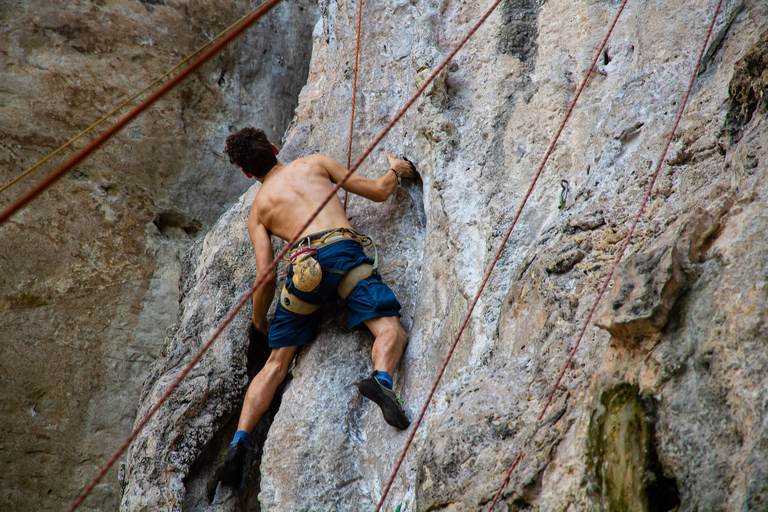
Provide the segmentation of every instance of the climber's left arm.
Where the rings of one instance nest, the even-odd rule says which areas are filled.
[[[259,220],[256,206],[254,203],[248,221],[248,229],[255,253],[257,268],[257,274],[256,281],[263,277],[264,281],[253,295],[253,306],[252,321],[256,329],[263,334],[267,335],[267,323],[266,316],[274,296],[276,288],[276,275],[274,270],[265,272],[273,260],[273,251],[269,232]]]

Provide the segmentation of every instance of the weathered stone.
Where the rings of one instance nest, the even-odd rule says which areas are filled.
[[[643,469],[677,482],[680,510],[761,510],[768,501],[764,484],[768,470],[766,358],[768,179],[762,164],[768,161],[765,114],[756,109],[738,141],[723,136],[735,66],[768,29],[768,5],[759,0],[727,1],[672,149],[628,252],[640,287],[659,294],[635,312],[623,301],[618,320],[653,336],[641,336],[630,346],[590,325],[543,421],[536,420],[643,196],[654,158],[658,158],[698,51],[713,2],[630,2],[525,209],[446,372],[384,509],[463,511],[485,509],[519,450],[524,454],[496,510],[602,510],[623,492],[641,505],[654,503],[640,473]],[[349,212],[355,225],[378,241],[384,277],[401,300],[410,342],[394,380],[411,419],[415,416],[550,139],[617,8],[617,2],[509,1],[502,5],[383,142],[381,149],[407,154],[422,172],[422,184],[407,183],[387,204],[373,204],[352,196]],[[263,447],[262,463],[243,494],[215,485],[216,458],[230,437],[248,376],[248,313],[242,312],[178,392],[135,441],[124,470],[124,510],[372,510],[378,501],[407,435],[385,425],[376,407],[359,398],[353,383],[370,372],[370,335],[348,331],[342,304],[327,307],[320,335],[299,357]],[[353,161],[484,9],[480,2],[407,0],[365,6]],[[244,221],[256,187],[233,206],[183,260],[182,309],[147,380],[140,408],[145,413],[249,285],[256,271]],[[357,12],[355,3],[323,0],[315,29],[312,65],[281,155],[286,162],[317,150],[345,162]],[[631,435],[611,435],[611,445],[626,451],[616,470],[598,472],[586,462],[592,454],[612,462],[612,450],[593,441],[623,424]],[[584,255],[564,273],[546,272],[551,262],[572,249]],[[376,178],[387,168],[378,149],[359,173]],[[656,277],[641,274],[639,263],[660,246]],[[573,194],[559,210],[560,180],[568,179]],[[595,413],[602,397],[607,397],[606,414]],[[598,477],[619,493],[604,493]],[[643,458],[643,450],[655,448],[657,457]]]
[[[570,218],[565,228],[566,232],[570,234],[580,231],[586,231],[593,230],[606,224],[604,217],[598,213],[591,213],[586,215]]]
[[[657,333],[667,324],[668,316],[676,301],[695,278],[696,271],[694,266],[701,261],[701,253],[706,247],[706,242],[719,227],[716,216],[707,211],[698,208],[679,219],[646,249],[642,249],[624,260],[616,269],[613,288],[604,302],[603,308],[596,318],[596,325],[608,331],[616,338],[628,340]]]
[[[547,270],[550,274],[561,274],[569,271],[578,263],[583,260],[586,255],[584,251],[574,248],[561,253],[548,265]]]
[[[202,68],[0,228],[0,458],[5,469],[0,474],[0,510],[63,510],[72,502],[131,431],[141,387],[151,362],[160,355],[165,330],[178,314],[179,257],[250,185],[243,175],[233,171],[220,150],[231,128],[253,123],[263,126],[278,143],[293,114],[299,90],[305,83],[316,11],[311,1],[279,5],[267,19]],[[0,1],[0,187],[157,78],[253,7],[248,0],[202,1]],[[8,206],[95,137],[88,135],[0,195],[0,209]],[[120,492],[114,473],[109,473],[80,510],[116,510]],[[112,121],[108,121],[91,133],[100,134]]]
[[[726,123],[731,133],[732,138],[738,140],[742,133],[743,126],[749,123],[756,112],[764,113],[768,107],[768,31],[763,33],[760,39],[734,66],[734,73],[729,85],[729,94],[731,98]]]
[[[602,330],[590,329],[542,424],[535,419],[623,238],[647,183],[650,158],[659,153],[674,110],[670,103],[681,94],[696,47],[709,6],[631,4],[594,77],[548,166],[455,353],[385,508],[404,504],[410,510],[480,510],[490,500],[519,449],[525,452],[498,509],[599,510],[594,475],[587,467],[590,412],[603,391],[623,383],[656,398],[656,444],[640,422],[637,436],[624,439],[627,449],[655,445],[663,477],[677,480],[681,510],[755,507],[763,495],[753,476],[764,474],[761,413],[765,379],[750,380],[746,355],[761,362],[758,307],[768,299],[754,287],[748,332],[738,342],[750,348],[742,355],[731,354],[717,364],[741,375],[732,385],[724,372],[714,384],[693,358],[712,295],[725,260],[732,271],[759,275],[760,259],[733,257],[742,237],[743,220],[763,210],[768,182],[752,163],[765,161],[763,118],[758,114],[739,143],[718,152],[733,64],[766,26],[766,5],[751,1],[722,38],[684,118],[673,152],[688,155],[666,168],[629,252],[635,255],[659,241],[682,272],[694,265],[696,280],[687,280],[668,307],[662,329],[630,350]],[[536,54],[525,62],[487,42],[500,35],[505,13],[497,12],[466,50],[385,140],[384,148],[412,156],[423,176],[423,189],[406,188],[392,202],[376,206],[353,197],[350,216],[379,241],[387,279],[406,306],[404,321],[411,339],[395,385],[413,418],[447,349],[536,164],[615,8],[610,4],[549,1],[538,10]],[[369,372],[370,337],[345,330],[342,306],[329,307],[318,340],[302,351],[265,444],[261,473],[260,507],[264,510],[365,510],[374,508],[406,435],[384,425],[377,409],[359,398],[352,384]],[[419,83],[482,5],[410,1],[366,12],[363,30],[359,106],[354,151],[359,151]],[[357,12],[351,5],[322,2],[309,80],[282,152],[286,161],[317,150],[344,161],[351,75],[348,75]],[[581,250],[585,256],[565,273],[547,273],[547,266],[566,248]],[[737,384],[756,397],[741,409],[717,388],[733,391]],[[735,339],[710,325],[708,342],[721,351]],[[360,173],[374,178],[384,171],[382,157],[376,152]],[[675,219],[692,218],[708,208],[713,220],[697,231],[695,222],[673,224]],[[558,211],[559,182],[568,178],[574,198]],[[749,431],[749,451],[733,442],[732,430]],[[170,415],[145,435],[152,440],[172,423]],[[745,279],[737,279],[729,298],[752,287]],[[758,247],[762,222],[751,226],[750,244]],[[603,222],[568,223],[601,211]],[[219,232],[243,229],[223,219]],[[705,409],[716,411],[716,423],[708,423]],[[729,2],[723,17],[728,20],[737,6]],[[228,491],[219,488],[213,506]]]

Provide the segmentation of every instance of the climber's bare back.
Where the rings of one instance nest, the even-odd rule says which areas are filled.
[[[317,154],[301,158],[271,171],[264,181],[255,198],[249,219],[249,231],[256,222],[262,225],[268,231],[285,240],[290,240],[333,189],[331,173],[346,172],[342,165],[327,156]],[[335,194],[318,215],[302,233],[302,236],[339,227],[351,227],[338,197]]]

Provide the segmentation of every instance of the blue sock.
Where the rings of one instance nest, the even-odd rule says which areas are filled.
[[[394,389],[393,388],[393,377],[386,372],[382,371],[375,371],[374,376],[382,386],[390,390]]]
[[[236,432],[233,440],[229,446],[230,448],[242,440],[245,448],[248,449],[249,445],[249,433],[245,431],[240,430]]]

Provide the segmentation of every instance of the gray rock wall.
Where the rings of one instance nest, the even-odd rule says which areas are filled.
[[[763,510],[766,506],[765,350],[766,274],[766,42],[768,8],[761,0],[726,1],[685,115],[659,181],[614,284],[541,425],[535,420],[635,213],[676,112],[716,2],[659,2],[630,2],[509,243],[444,378],[391,493],[386,510],[482,510],[490,500],[520,448],[526,452],[496,510]],[[416,415],[482,276],[619,2],[507,0],[360,169],[361,174],[375,178],[387,169],[382,150],[408,154],[422,173],[423,184],[407,184],[385,205],[351,199],[352,222],[379,241],[383,275],[405,305],[403,319],[411,340],[394,380],[411,418]],[[216,487],[214,471],[257,357],[248,358],[247,312],[241,313],[186,383],[132,447],[125,469],[123,510],[292,510],[373,510],[407,435],[385,425],[374,405],[362,401],[352,384],[370,371],[371,336],[347,330],[342,306],[331,306],[318,339],[301,352],[265,440],[248,487],[241,492]],[[354,153],[358,155],[486,7],[479,2],[416,0],[385,4],[365,3]],[[187,257],[180,316],[147,380],[139,413],[146,411],[251,282],[256,271],[244,224],[256,186],[229,211]],[[321,1],[310,72],[281,154],[286,161],[317,151],[345,161],[356,17],[352,2]],[[567,202],[559,209],[560,180],[571,183]]]
[[[261,124],[278,142],[293,115],[299,91],[306,81],[311,45],[311,29],[317,17],[316,5],[308,1],[282,4],[263,22],[140,117],[0,229],[0,462],[0,510],[62,510],[72,501],[131,430],[142,385],[151,362],[160,354],[166,328],[178,315],[179,257],[250,184],[232,169],[222,151],[224,137],[247,121]],[[251,1],[88,1],[78,2],[44,1],[2,2],[0,8],[0,179],[3,185],[183,59],[254,6]],[[67,150],[0,195],[0,208],[7,207],[74,152]],[[121,490],[113,471],[86,502],[84,510],[116,510]],[[93,137],[87,136],[74,145],[79,150]]]

